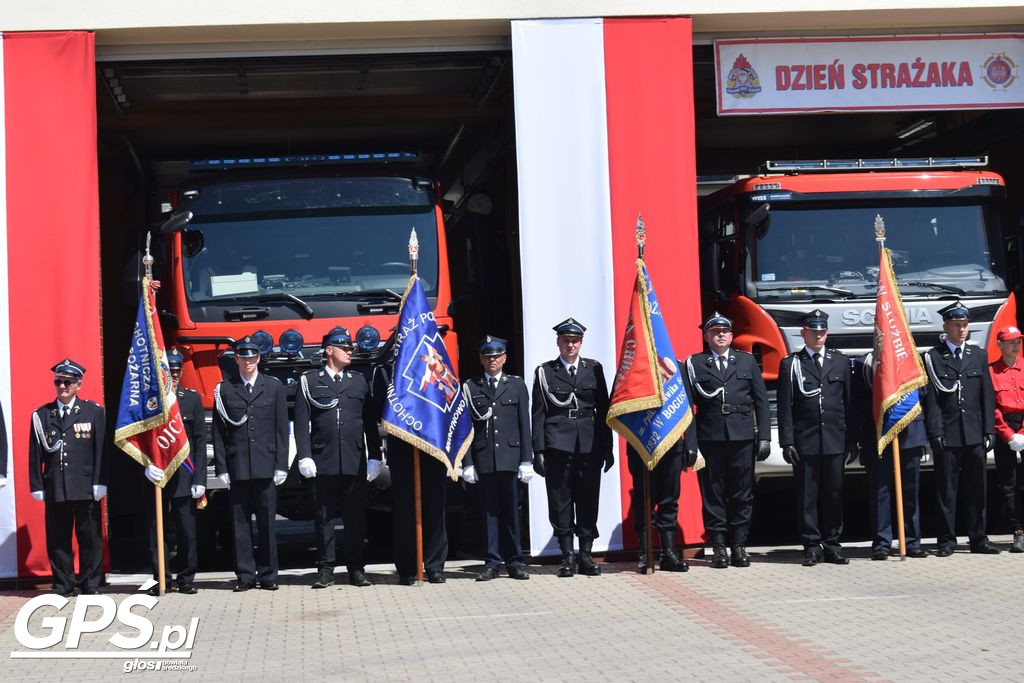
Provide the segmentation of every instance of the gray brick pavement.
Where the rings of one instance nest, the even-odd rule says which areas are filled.
[[[133,674],[170,681],[214,676],[221,680],[297,678],[344,680],[444,681],[478,679],[617,680],[697,678],[703,680],[886,680],[1010,679],[1022,677],[1016,662],[1022,624],[1020,591],[1024,581],[1024,555],[980,556],[957,552],[952,558],[873,562],[854,549],[850,566],[799,567],[800,552],[756,550],[749,569],[713,570],[696,560],[688,574],[635,575],[630,564],[610,565],[604,577],[557,579],[552,566],[534,567],[528,583],[502,579],[482,584],[472,580],[477,564],[453,563],[447,584],[416,588],[395,586],[387,567],[370,568],[378,585],[361,590],[344,585],[317,591],[308,588],[313,572],[285,572],[280,591],[232,594],[230,575],[201,575],[196,596],[166,595],[150,614],[158,629],[200,618],[192,658],[196,672],[146,672]],[[13,624],[18,611],[36,592],[0,592],[0,679],[98,680],[121,674],[130,655],[111,660],[8,660],[9,652],[24,649],[15,640]],[[117,629],[135,634],[116,622],[101,633],[83,635],[80,650],[114,650],[106,641]],[[136,577],[114,577],[104,592],[119,600],[132,592]],[[43,635],[40,611],[29,624],[33,635]]]

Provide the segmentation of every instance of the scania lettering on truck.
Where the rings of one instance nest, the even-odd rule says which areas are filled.
[[[855,357],[872,351],[879,256],[874,230],[875,216],[881,216],[915,344],[922,350],[936,344],[943,329],[938,310],[959,299],[971,309],[971,342],[986,350],[992,360],[999,356],[994,331],[1016,321],[1016,303],[1010,287],[1006,262],[1007,241],[1000,228],[1000,204],[1006,193],[1003,177],[984,169],[987,157],[767,162],[761,174],[742,178],[702,200],[700,216],[701,272],[705,314],[716,310],[734,320],[734,346],[759,358],[772,400],[772,456],[758,466],[758,475],[790,472],[778,448],[774,401],[781,359],[802,347],[800,315],[817,308],[829,314],[828,346]]]

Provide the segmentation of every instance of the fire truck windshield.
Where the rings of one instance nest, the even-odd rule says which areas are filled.
[[[438,230],[432,184],[427,181],[388,177],[324,178],[302,178],[237,180],[183,189],[184,206],[196,216],[182,236],[183,278],[188,301],[196,305],[251,299],[287,305],[298,297],[304,310],[317,301],[395,298],[389,291],[401,293],[409,281],[408,241],[414,228],[420,245],[418,270],[428,297],[436,292],[438,277]]]
[[[886,245],[892,252],[894,270],[905,296],[934,296],[942,292],[955,296],[1007,294],[998,230],[987,206],[979,204],[917,204],[862,206],[813,205],[776,203],[771,206],[770,219],[758,227],[752,240],[753,286],[759,299],[837,298],[875,297],[879,260],[873,229],[876,214],[883,217],[886,230]]]
[[[185,238],[200,243],[185,251],[183,265],[186,294],[191,302],[202,303],[225,299],[238,300],[282,292],[306,299],[343,296],[348,299],[357,298],[360,292],[375,297],[389,289],[402,293],[409,280],[408,243],[411,229],[415,227],[419,242],[419,274],[428,295],[433,295],[437,286],[437,229],[435,215],[432,207],[426,211],[414,213],[313,216],[281,216],[248,220],[193,222]]]

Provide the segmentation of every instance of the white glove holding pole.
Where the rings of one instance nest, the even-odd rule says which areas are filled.
[[[524,463],[519,465],[518,478],[523,484],[528,484],[535,474],[535,472],[532,463]]]
[[[366,477],[368,482],[372,482],[380,476],[382,468],[382,464],[381,460],[373,459],[369,459],[367,463],[367,473]]]
[[[1024,450],[1024,434],[1017,433],[1012,436],[1008,443],[1009,448],[1013,451],[1018,453]]]
[[[463,470],[462,478],[465,483],[470,484],[476,484],[479,480],[477,472],[474,466],[469,466]]]
[[[231,484],[231,480],[228,473],[224,473],[219,476],[225,487],[230,488]]]
[[[93,496],[94,500],[98,502],[104,498],[107,494],[107,485],[93,485],[92,489],[93,491]]]
[[[165,474],[164,470],[152,464],[151,464],[146,467],[144,472],[147,479],[154,484],[157,484],[164,479]]]
[[[31,495],[33,499],[39,502],[44,502],[44,491],[40,490],[38,491],[31,491]]]
[[[274,470],[273,481],[275,486],[279,486],[284,483],[287,478],[287,472],[282,470]]]
[[[298,469],[301,476],[305,478],[312,478],[316,477],[317,473],[315,462],[311,457],[304,457],[298,461]]]
[[[202,498],[206,491],[206,487],[202,485],[192,485],[191,488],[191,495],[193,499],[197,499]]]

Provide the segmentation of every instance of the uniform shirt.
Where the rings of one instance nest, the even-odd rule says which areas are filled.
[[[1024,361],[1018,359],[1014,366],[1008,366],[1001,358],[989,365],[990,372],[995,393],[995,426],[997,434],[1004,442],[1008,442],[1017,431],[1006,420],[1004,415],[1011,413],[1024,413]],[[1019,419],[1013,421],[1019,425]]]
[[[578,357],[576,363],[572,364],[568,363],[565,359],[560,356],[559,359],[566,371],[574,373],[578,372],[579,368],[579,359]]]

